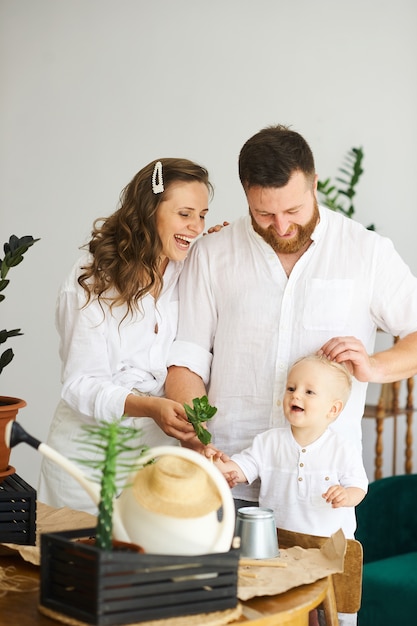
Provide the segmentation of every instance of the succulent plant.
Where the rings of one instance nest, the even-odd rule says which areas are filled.
[[[200,398],[193,398],[193,408],[186,404],[183,405],[189,422],[193,425],[196,434],[201,443],[207,445],[211,440],[211,433],[201,424],[211,419],[217,411],[217,407],[214,407],[209,404],[207,395]]]

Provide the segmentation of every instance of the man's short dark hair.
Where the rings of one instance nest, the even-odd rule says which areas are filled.
[[[308,178],[313,179],[315,174],[314,158],[311,150],[305,139],[298,133],[283,125],[274,125],[263,129],[246,141],[240,152],[239,159],[239,177],[245,190],[253,186],[270,187],[282,187],[287,184],[292,174],[296,171],[301,171]]]

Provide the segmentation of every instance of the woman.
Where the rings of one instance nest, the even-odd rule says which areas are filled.
[[[174,444],[194,437],[194,431],[181,404],[163,397],[167,354],[176,332],[178,311],[177,281],[186,256],[193,241],[202,233],[212,187],[206,169],[188,160],[168,158],[152,162],[138,172],[122,192],[120,208],[110,216],[95,221],[87,252],[75,265],[61,288],[57,301],[56,322],[60,338],[63,390],[48,436],[48,444],[69,458],[80,460],[87,455],[79,442],[83,434],[82,425],[104,420],[108,421],[125,416],[124,423],[140,428],[139,441],[148,446]],[[78,483],[56,465],[45,459],[42,463],[38,494],[39,501],[57,507],[66,506],[95,514],[96,508]]]

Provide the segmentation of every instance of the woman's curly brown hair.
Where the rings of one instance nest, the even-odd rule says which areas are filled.
[[[163,277],[159,267],[159,261],[162,250],[162,244],[156,226],[156,215],[159,204],[164,200],[171,184],[179,181],[204,183],[212,194],[212,188],[207,170],[203,167],[186,159],[167,158],[153,161],[139,171],[121,192],[119,209],[107,218],[98,218],[94,223],[90,242],[84,246],[93,256],[91,264],[82,268],[78,281],[86,292],[87,304],[93,296],[100,302],[105,301],[110,307],[123,305],[127,306],[127,314],[139,308],[140,300],[153,289],[156,299],[162,290]],[[164,189],[162,193],[154,194],[152,190],[152,176],[155,164],[158,160],[162,162]]]

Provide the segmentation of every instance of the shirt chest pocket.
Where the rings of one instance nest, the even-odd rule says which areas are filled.
[[[330,487],[339,484],[339,483],[336,473],[327,472],[319,472],[308,477],[307,484],[306,497],[311,507],[318,508],[329,507],[329,505],[322,496]]]
[[[354,292],[354,283],[353,279],[331,279],[329,280],[314,278],[306,285],[303,318],[303,324],[304,328],[314,330],[323,330],[335,332],[342,332],[348,324],[351,314],[353,304]]]

